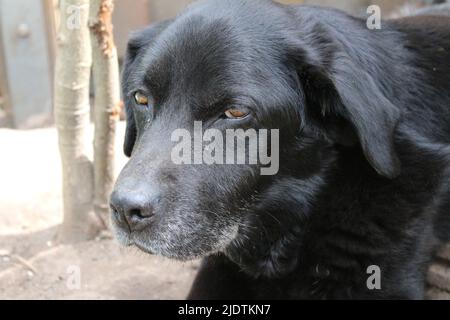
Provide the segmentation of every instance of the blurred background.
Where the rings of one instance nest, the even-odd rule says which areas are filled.
[[[0,0],[0,127],[6,127],[24,129],[38,128],[52,124],[52,84],[55,55],[55,34],[58,23],[58,0],[40,0],[36,1],[22,0]],[[113,20],[116,45],[118,49],[119,59],[123,58],[129,32],[155,22],[169,18],[175,15],[193,0],[133,0],[133,4],[125,0],[116,0]],[[279,0],[279,2],[290,4],[310,4],[335,7],[361,17],[367,16],[366,11],[368,6],[372,4],[379,5],[382,10],[383,18],[436,3],[445,2],[437,0]]]
[[[179,263],[145,255],[131,249],[120,248],[109,234],[100,235],[92,241],[82,243],[61,245],[55,242],[55,233],[63,218],[62,207],[61,165],[58,150],[57,135],[53,119],[53,76],[55,60],[55,37],[58,24],[58,0],[0,0],[0,299],[179,299],[185,297],[199,262]],[[123,58],[128,36],[131,31],[174,16],[193,0],[116,0],[113,20],[115,40],[118,49],[119,61]],[[444,1],[418,0],[279,0],[284,3],[301,3],[335,7],[357,16],[367,17],[366,10],[369,5],[375,4],[381,6],[383,18],[398,16],[410,11]],[[433,268],[429,277],[431,297],[450,298],[450,275],[445,266],[449,262],[443,262]],[[126,161],[121,151],[125,125],[120,122],[117,133],[116,171],[120,171]],[[449,261],[449,252],[442,252],[440,260]],[[92,134],[87,138],[92,140]]]

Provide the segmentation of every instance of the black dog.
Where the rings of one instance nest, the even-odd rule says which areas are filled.
[[[217,298],[360,299],[383,298],[419,299],[424,297],[424,276],[435,247],[450,237],[450,20],[443,17],[419,17],[383,22],[382,30],[368,30],[365,22],[334,10],[300,6],[286,6],[263,0],[207,0],[191,6],[176,19],[158,24],[134,34],[129,43],[123,76],[123,91],[127,113],[125,152],[131,159],[121,174],[112,197],[113,222],[119,238],[127,245],[135,245],[147,252],[182,260],[206,257],[188,298],[198,299]],[[277,175],[260,176],[260,165],[175,165],[171,159],[173,130],[183,128],[193,132],[194,121],[202,121],[204,129],[280,129],[280,167]],[[380,287],[367,286],[372,270],[379,270]]]

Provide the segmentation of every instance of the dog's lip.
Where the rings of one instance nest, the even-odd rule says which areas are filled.
[[[125,239],[123,235],[122,236],[118,238],[120,243],[123,247],[135,247],[144,252],[145,253],[152,255],[154,254],[151,250],[144,245],[140,243],[139,242],[137,238],[136,240],[136,235],[131,232],[127,232],[126,237]]]
[[[154,252],[153,252],[148,248],[144,246],[138,242],[132,239],[131,240],[130,238],[131,242],[130,246],[134,246],[138,248],[140,250],[148,254],[153,255],[154,255]]]
[[[141,228],[130,228],[129,224],[121,218],[117,211],[113,210],[112,214],[115,221],[115,227],[121,230],[121,236],[117,238],[122,240],[118,241],[125,247],[132,247],[134,246],[145,253],[153,255],[154,253],[147,247],[143,244],[141,244],[139,240],[140,232],[149,227],[146,225]]]

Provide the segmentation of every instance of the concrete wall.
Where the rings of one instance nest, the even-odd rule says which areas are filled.
[[[150,23],[150,0],[116,0],[115,3],[114,17],[113,21],[114,27],[115,39],[119,54],[121,58],[125,51],[129,33],[134,30],[144,27]],[[131,1],[133,5],[129,5]],[[172,3],[173,1],[167,1]]]
[[[114,20],[117,46],[119,50],[119,55],[122,56],[125,50],[127,38],[130,31],[141,28],[153,22],[160,21],[174,16],[195,0],[133,0],[130,6],[130,0],[116,0],[116,7]],[[335,7],[356,15],[364,16],[368,5],[371,4],[376,4],[380,5],[386,14],[406,1],[407,0],[276,0],[279,2],[287,4],[298,4],[302,3],[309,4]],[[419,2],[424,0],[418,0],[412,2]]]
[[[150,17],[151,21],[157,21],[167,19],[177,15],[181,11],[188,5],[195,1],[191,0],[180,0],[172,1],[174,0],[169,1],[165,0],[151,0],[150,5]]]
[[[130,0],[115,0],[114,22],[114,27],[116,43],[120,57],[122,57],[126,49],[126,45],[129,34],[132,31],[146,26],[151,23],[167,19],[174,16],[184,9],[183,8],[195,0],[132,0],[132,5]]]

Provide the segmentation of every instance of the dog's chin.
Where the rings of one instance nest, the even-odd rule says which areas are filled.
[[[155,241],[140,241],[136,238],[131,245],[134,246],[143,252],[147,254],[155,255],[160,256],[174,260],[183,261],[188,261],[197,260],[218,252],[221,250],[218,248],[206,248],[199,244],[198,243],[198,247],[194,246],[186,247],[187,248],[180,247],[174,248],[174,246],[166,243],[162,243]]]
[[[200,230],[196,232],[188,232],[183,236],[179,233],[169,234],[155,230],[151,230],[145,229],[137,231],[131,231],[113,219],[112,224],[115,236],[120,245],[127,247],[134,247],[147,254],[162,256],[168,258],[181,261],[187,261],[200,259],[210,255],[222,252],[235,240],[238,232],[238,225],[232,225],[223,228],[212,237],[206,237],[207,233]]]
[[[158,241],[150,241],[147,239],[142,239],[127,232],[119,228],[114,228],[115,236],[116,239],[121,246],[128,247],[134,247],[147,254],[152,255],[156,255],[175,260],[184,261],[197,260],[219,251],[218,249],[200,250],[200,248],[191,247],[189,248],[178,248],[174,250],[174,246],[166,243],[161,243]]]
[[[190,246],[185,248],[181,247],[174,248],[174,246],[170,244],[157,241],[150,241],[147,239],[143,240],[138,237],[124,236],[123,232],[116,233],[116,237],[119,243],[123,246],[130,247],[134,247],[146,254],[159,256],[170,259],[184,262],[201,259],[218,253],[223,252],[224,248],[220,247],[211,247],[204,244],[203,245],[199,243],[198,246]]]

